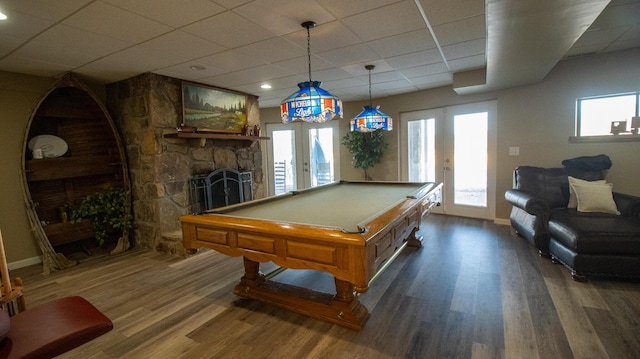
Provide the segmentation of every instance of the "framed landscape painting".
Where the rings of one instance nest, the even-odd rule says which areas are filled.
[[[194,83],[186,82],[182,82],[182,88],[183,110],[183,126],[195,127],[199,131],[233,133],[242,133],[243,129],[247,122],[247,95]]]

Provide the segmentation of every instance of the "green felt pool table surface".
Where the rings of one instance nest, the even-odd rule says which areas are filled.
[[[221,214],[230,216],[265,220],[277,222],[284,222],[336,228],[348,233],[357,233],[362,231],[362,225],[372,219],[411,196],[426,183],[370,182],[337,182],[332,184],[301,191],[296,191],[258,201],[249,202],[217,210],[206,211],[209,213]]]

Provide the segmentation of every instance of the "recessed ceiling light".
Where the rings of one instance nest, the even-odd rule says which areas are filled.
[[[270,89],[273,87],[269,84],[265,83],[266,84],[262,84],[261,87],[263,89]]]
[[[6,20],[7,18],[7,16],[2,12],[0,12],[0,20]]]
[[[192,71],[193,70],[201,71],[206,69],[206,67],[201,65],[192,65],[189,67]]]

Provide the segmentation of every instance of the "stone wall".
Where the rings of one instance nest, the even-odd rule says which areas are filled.
[[[178,217],[189,212],[188,179],[191,175],[208,173],[221,167],[253,172],[253,188],[254,198],[264,197],[262,154],[259,141],[241,140],[213,140],[165,138],[164,134],[176,132],[176,128],[182,123],[182,109],[181,80],[148,73],[107,86],[107,106],[122,135],[130,173],[132,189],[135,245],[178,254],[185,253],[178,234],[181,228]],[[249,96],[248,121],[250,126],[260,123],[257,97]]]

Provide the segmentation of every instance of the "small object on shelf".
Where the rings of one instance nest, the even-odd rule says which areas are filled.
[[[189,126],[182,125],[182,126],[177,129],[179,133],[180,132],[193,133],[197,132],[197,127]]]
[[[34,148],[32,151],[32,158],[35,159],[42,159],[44,158],[42,149],[40,148]]]
[[[640,127],[640,116],[633,116],[631,122],[632,133],[637,134],[638,134]]]
[[[617,135],[623,132],[626,132],[627,122],[628,121],[612,121],[611,124],[611,133],[615,135]]]
[[[66,142],[62,138],[52,135],[41,135],[33,137],[27,144],[27,146],[32,152],[35,149],[41,149],[42,157],[49,158],[60,157],[64,155],[68,150],[68,146]],[[34,158],[38,158],[35,155],[34,153]]]

